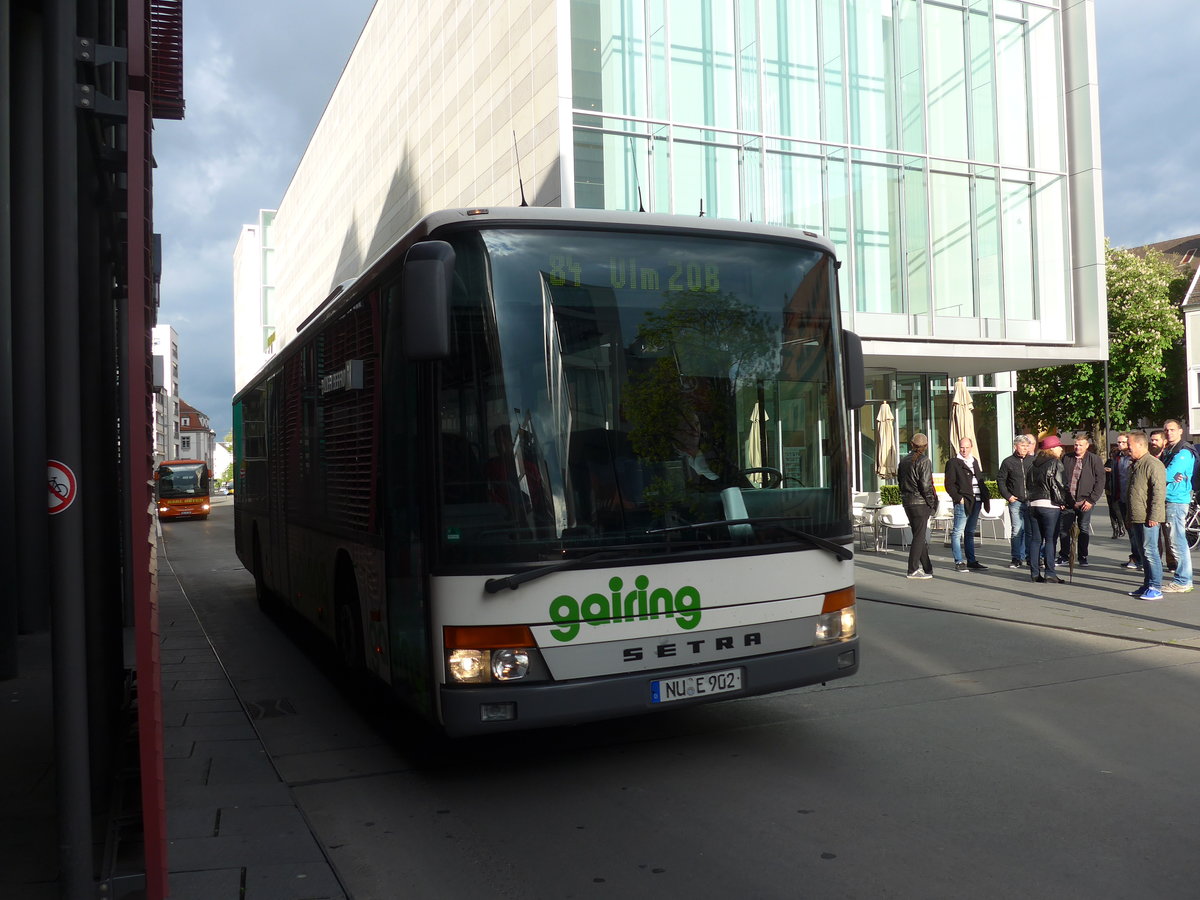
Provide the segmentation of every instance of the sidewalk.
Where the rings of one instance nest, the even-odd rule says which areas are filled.
[[[346,896],[306,820],[267,755],[250,718],[219,661],[177,578],[160,555],[159,586],[169,881],[171,900],[323,900]]]
[[[1105,508],[1099,508],[1092,521],[1097,533],[1091,539],[1088,567],[1058,567],[1058,575],[1069,582],[1065,585],[1031,582],[1028,569],[1009,569],[1010,553],[1008,539],[976,539],[977,560],[990,567],[987,571],[955,572],[950,549],[937,534],[929,545],[934,577],[930,580],[906,579],[907,550],[894,543],[886,553],[858,549],[854,554],[859,598],[936,609],[942,609],[1005,620],[1200,649],[1200,588],[1187,594],[1164,594],[1164,601],[1142,601],[1125,594],[1141,584],[1142,572],[1120,568],[1128,558],[1128,539],[1113,540]]]

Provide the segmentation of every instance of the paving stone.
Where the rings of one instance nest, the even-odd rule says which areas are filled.
[[[239,900],[243,896],[241,888],[243,873],[242,868],[214,868],[192,871],[171,871],[168,882],[171,900]]]
[[[307,837],[311,837],[309,826],[298,809],[293,806],[279,806],[253,807],[240,805],[220,808],[217,836],[283,835],[290,834]]]
[[[216,757],[212,759],[212,765],[208,777],[207,784],[239,784],[278,781],[278,776],[267,757],[260,752],[259,757]]]
[[[167,811],[167,832],[169,839],[176,840],[186,838],[211,837],[217,833],[217,823],[220,812],[219,808],[180,808],[169,805]]]
[[[246,871],[245,900],[342,900],[346,897],[331,869],[326,865],[291,864],[276,866],[248,866]]]
[[[197,870],[216,865],[229,866],[244,866],[252,864],[278,865],[292,863],[325,864],[324,856],[312,836],[307,832],[301,835],[291,834],[223,835],[169,840],[168,859],[173,870]]]
[[[219,808],[281,806],[294,806],[294,800],[286,784],[276,780],[269,783],[245,784],[186,784],[167,777],[167,809],[201,808],[215,811]]]
[[[186,697],[192,699],[205,699],[232,698],[236,696],[228,680],[222,679],[185,680],[169,683],[164,679],[163,686],[165,694]]]
[[[173,742],[190,741],[202,743],[253,741],[257,743],[258,738],[248,719],[242,714],[241,721],[227,724],[199,725],[187,724],[166,729],[167,738]]]

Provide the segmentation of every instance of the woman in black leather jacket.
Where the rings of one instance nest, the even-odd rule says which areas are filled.
[[[1064,469],[1061,459],[1063,450],[1060,440],[1052,434],[1042,441],[1042,447],[1027,473],[1026,482],[1030,513],[1027,541],[1027,552],[1032,582],[1065,583],[1055,572],[1055,561],[1058,527],[1062,510],[1073,505],[1065,482]],[[1043,563],[1043,570],[1039,572],[1039,563]]]

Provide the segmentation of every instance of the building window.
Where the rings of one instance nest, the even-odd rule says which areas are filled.
[[[182,425],[186,426],[190,426],[190,416],[183,416],[182,419]]]
[[[186,435],[181,437],[181,450],[187,451],[191,451],[191,437]]]
[[[1059,4],[971,0],[571,0],[574,91],[574,206],[727,217],[816,231],[830,237],[845,264],[843,302],[852,328],[860,315],[865,332],[963,338],[1072,340],[1069,259]]]

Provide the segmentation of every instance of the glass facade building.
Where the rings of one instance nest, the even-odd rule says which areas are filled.
[[[1077,316],[1073,300],[1067,80],[1070,42],[1064,40],[1064,9],[1054,0],[570,0],[574,206],[727,217],[809,230],[831,237],[842,261],[842,304],[847,324],[866,338],[1005,344],[1077,342]],[[912,378],[892,378],[876,392],[895,403]],[[915,392],[931,415],[936,384],[925,383]],[[913,430],[935,430],[932,421],[902,409]],[[990,404],[1010,417],[994,427],[1011,432],[1011,403]]]
[[[874,416],[883,399],[892,404],[900,440],[923,429],[940,455],[944,401],[957,377],[967,376],[994,445],[980,448],[986,465],[996,464],[1012,433],[1012,370],[1103,358],[1106,344],[1094,0],[498,0],[483,7],[475,0],[420,4],[381,0],[375,5],[273,220],[260,221],[238,257],[247,283],[238,291],[239,372],[250,372],[293,337],[299,324],[335,286],[358,275],[426,212],[458,207],[530,204],[704,215],[798,228],[830,237],[838,247],[844,322],[862,337],[872,398],[856,420],[861,485],[873,486]]]

